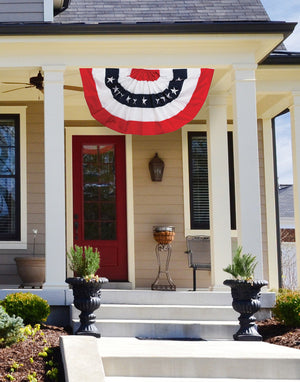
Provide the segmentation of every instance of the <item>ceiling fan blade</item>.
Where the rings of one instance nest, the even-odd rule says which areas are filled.
[[[64,89],[67,90],[78,91],[83,92],[83,87],[76,86],[66,85],[65,84]]]
[[[6,93],[11,92],[22,89],[23,89],[27,88],[23,86],[24,87],[21,87],[9,90],[5,91],[1,92],[3,93]]]
[[[4,84],[17,84],[30,85],[29,83],[17,82],[1,82]]]

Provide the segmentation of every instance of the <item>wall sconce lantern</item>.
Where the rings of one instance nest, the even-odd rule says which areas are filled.
[[[149,168],[152,182],[153,181],[162,181],[163,172],[164,170],[164,165],[165,167],[163,160],[159,158],[158,154],[156,153],[154,157],[150,160],[149,164]]]

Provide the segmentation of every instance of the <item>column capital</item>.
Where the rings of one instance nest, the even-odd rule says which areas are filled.
[[[226,106],[227,104],[228,93],[226,92],[217,92],[209,94],[208,99],[208,107],[217,106]]]
[[[63,82],[63,76],[66,66],[62,65],[47,65],[42,67],[44,76],[44,81],[47,82]]]
[[[300,91],[292,91],[291,93],[292,99],[292,103],[291,107],[298,106],[300,106]]]
[[[255,75],[255,71],[257,68],[257,64],[250,63],[252,64],[232,64],[232,77],[233,81],[254,81],[256,80]]]
[[[42,68],[43,71],[54,71],[58,72],[63,71],[66,69],[66,65],[62,64],[58,64],[54,65],[43,65]]]
[[[232,66],[233,70],[238,71],[249,71],[256,70],[257,68],[257,64],[255,63],[233,63]]]

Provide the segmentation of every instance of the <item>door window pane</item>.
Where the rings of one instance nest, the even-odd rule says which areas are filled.
[[[84,240],[116,240],[116,193],[115,170],[115,150],[114,145],[107,144],[105,145],[83,145],[83,187],[84,209]]]

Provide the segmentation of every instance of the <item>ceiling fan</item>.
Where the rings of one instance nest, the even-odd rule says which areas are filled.
[[[44,88],[43,84],[44,78],[41,73],[41,71],[39,71],[38,75],[29,78],[29,82],[28,83],[18,82],[1,82],[4,84],[24,85],[27,85],[25,86],[24,86],[9,90],[2,92],[3,93],[13,92],[14,91],[26,88],[32,88],[34,87],[42,92],[43,92]],[[68,85],[64,85],[64,89],[66,90],[79,91],[83,92],[83,87],[74,86]]]

